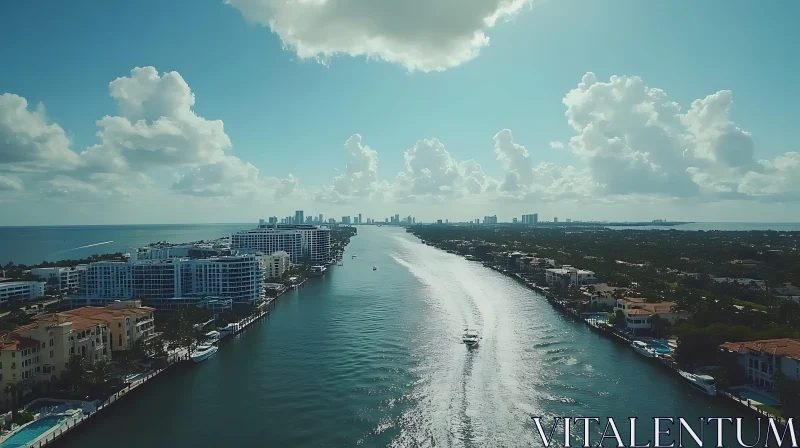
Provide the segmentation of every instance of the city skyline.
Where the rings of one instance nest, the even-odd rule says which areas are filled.
[[[685,221],[800,221],[800,153],[792,131],[800,89],[788,80],[794,72],[792,37],[798,5],[674,1],[660,6],[661,26],[649,28],[654,6],[615,0],[602,4],[490,0],[467,5],[456,18],[447,11],[411,2],[398,13],[389,7],[367,7],[357,16],[320,4],[299,9],[298,3],[232,0],[202,4],[180,0],[169,5],[143,0],[101,9],[89,4],[40,6],[36,1],[3,5],[0,23],[9,33],[25,37],[1,52],[8,67],[0,76],[0,207],[15,212],[0,215],[0,225],[121,224],[252,221],[290,209],[313,209],[325,216],[343,216],[358,206],[365,216],[414,215],[425,221],[468,221],[484,215],[517,216],[518,208],[537,209],[541,216],[569,216],[577,220],[647,221],[658,215]],[[725,17],[698,27],[696,17]],[[757,39],[742,34],[741,29],[757,29]]]

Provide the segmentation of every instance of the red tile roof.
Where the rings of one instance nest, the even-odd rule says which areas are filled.
[[[32,339],[16,335],[12,335],[10,339],[0,342],[0,350],[17,351],[40,346],[39,345],[39,341]]]
[[[726,342],[719,347],[732,352],[741,352],[746,350],[758,352],[800,360],[800,339],[780,338],[782,339],[773,339],[742,342]]]

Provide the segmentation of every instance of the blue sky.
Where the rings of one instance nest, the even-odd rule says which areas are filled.
[[[194,114],[207,120],[221,120],[231,144],[225,153],[257,168],[259,178],[285,179],[290,173],[299,180],[299,188],[281,198],[265,185],[263,205],[222,198],[234,193],[196,189],[181,195],[170,183],[208,161],[125,168],[118,180],[130,186],[138,182],[132,175],[144,174],[177,201],[199,212],[153,207],[157,192],[127,192],[125,198],[77,196],[61,182],[58,189],[64,220],[72,223],[105,222],[183,222],[207,219],[206,212],[225,204],[255,204],[260,213],[233,212],[212,221],[236,221],[274,214],[281,216],[300,206],[339,216],[357,205],[380,217],[396,209],[433,219],[443,213],[457,219],[477,214],[516,215],[515,209],[540,209],[584,218],[650,219],[653,212],[666,209],[675,219],[686,219],[712,202],[727,210],[722,214],[738,220],[746,207],[762,207],[766,220],[798,220],[787,209],[800,186],[791,183],[794,156],[781,165],[773,160],[799,150],[793,132],[800,89],[795,81],[798,32],[792,21],[800,12],[797,2],[583,1],[517,2],[519,7],[492,26],[477,27],[491,40],[473,58],[453,63],[444,70],[408,70],[407,63],[379,60],[394,49],[389,45],[372,49],[372,58],[348,55],[360,37],[308,31],[284,48],[281,32],[263,25],[263,17],[273,14],[289,28],[303,29],[303,14],[281,14],[272,0],[264,0],[262,9],[208,0],[144,1],[128,2],[17,2],[0,5],[0,28],[5,44],[0,52],[5,68],[0,71],[0,90],[26,99],[31,112],[42,102],[48,122],[59,124],[70,140],[69,150],[78,153],[98,143],[96,120],[121,114],[108,84],[137,67],[154,67],[159,74],[177,71],[195,96]],[[647,87],[660,89],[686,113],[694,101],[727,89],[732,92],[732,105],[724,115],[726,129],[745,131],[754,148],[753,161],[768,160],[772,165],[719,165],[720,156],[697,156],[705,164],[687,163],[664,175],[664,191],[639,191],[609,185],[605,152],[595,149],[570,147],[569,139],[584,132],[570,125],[562,99],[591,71],[599,83],[609,83],[612,75],[639,77]],[[38,171],[33,175],[13,164],[20,129],[0,123],[0,136],[10,142],[0,153],[0,175],[8,179],[4,202],[21,210],[15,217],[4,213],[0,225],[56,223],[47,214],[31,209],[31,199],[52,200],[48,184],[57,174]],[[421,139],[437,139],[456,163],[473,160],[481,166],[480,186],[467,191],[465,177],[418,181],[423,165],[408,168],[405,153]],[[429,21],[414,20],[413,14],[436,14],[411,5],[392,25],[396,47],[409,37],[427,64],[438,64],[447,50],[427,50],[448,39],[448,13]],[[350,160],[344,144],[355,133],[378,155],[377,178],[365,181],[361,171],[349,170],[357,184],[330,193],[333,178],[369,157],[360,152]],[[563,191],[534,176],[514,171],[521,164],[536,167],[543,162],[576,169],[567,175],[582,186]],[[328,23],[343,22],[343,28],[357,28],[361,19],[366,34],[381,37],[368,23],[390,20],[377,8],[365,8],[362,18],[332,13]],[[528,152],[504,167],[493,137],[505,128],[513,131],[513,142]],[[696,166],[703,177],[692,177],[703,193],[677,194],[672,187],[688,166]],[[614,157],[629,167],[635,155],[656,152],[640,140]],[[296,54],[305,47],[341,52],[323,64]],[[63,172],[84,191],[108,190],[108,185],[86,186],[88,178]],[[442,147],[427,145],[415,160],[441,159]],[[105,200],[114,203],[115,217],[91,212]],[[612,125],[614,135],[635,135],[621,122]],[[136,207],[148,207],[149,218],[142,218]],[[400,183],[396,175],[403,170],[410,174]],[[415,36],[431,34],[422,46]],[[507,182],[509,174],[527,182]],[[561,142],[564,148],[551,148],[550,142]],[[602,93],[585,101],[602,101]]]

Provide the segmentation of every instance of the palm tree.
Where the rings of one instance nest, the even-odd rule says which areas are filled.
[[[16,419],[17,411],[17,406],[19,399],[19,394],[22,389],[21,384],[17,382],[13,382],[7,384],[4,391],[9,397],[10,404],[12,415],[12,421]]]
[[[87,362],[82,356],[74,354],[70,356],[68,363],[67,368],[64,372],[64,377],[68,385],[69,389],[75,392],[79,391],[85,378],[87,370]]]
[[[111,363],[105,359],[101,359],[91,365],[91,372],[93,381],[95,384],[104,385],[108,380],[110,373],[111,367]]]

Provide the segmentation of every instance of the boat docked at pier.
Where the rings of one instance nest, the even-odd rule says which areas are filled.
[[[470,329],[466,328],[463,335],[462,340],[468,347],[474,347],[478,345],[480,338],[479,333],[475,330]]]
[[[653,349],[646,343],[640,340],[636,340],[631,343],[633,350],[642,355],[646,357],[651,358],[658,357],[658,353]]]
[[[194,362],[200,362],[213,356],[217,352],[218,348],[217,344],[220,338],[220,332],[216,331],[211,331],[205,334],[205,338],[195,349],[190,356],[191,360]]]
[[[214,344],[209,343],[205,343],[197,346],[190,356],[191,360],[196,363],[203,361],[211,357],[218,351],[218,347]]]
[[[710,396],[717,396],[717,391],[714,377],[707,375],[697,375],[680,370],[678,370],[679,374],[690,382],[691,385],[695,388]]]

